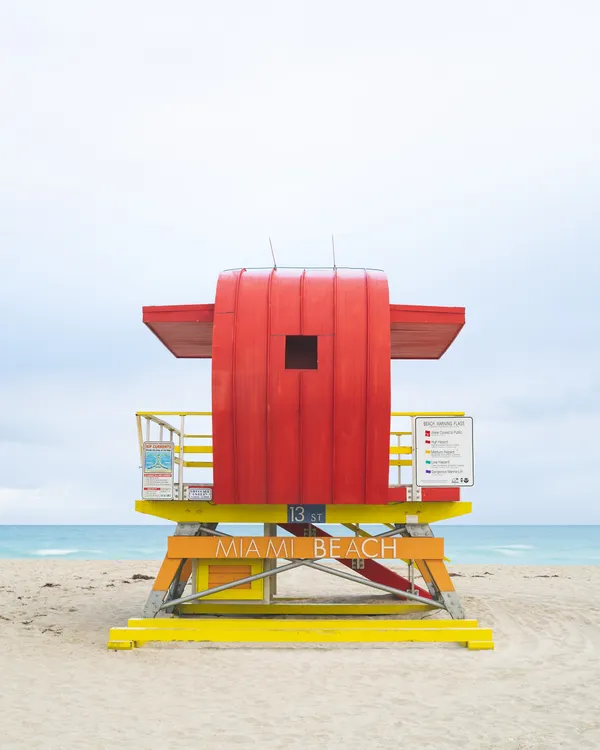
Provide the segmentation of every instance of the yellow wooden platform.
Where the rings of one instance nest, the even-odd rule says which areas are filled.
[[[275,504],[221,505],[200,501],[166,501],[138,500],[135,504],[135,511],[179,523],[288,523],[288,506]],[[389,523],[403,524],[408,523],[428,524],[469,514],[472,510],[471,502],[403,502],[384,505],[326,505],[326,523],[370,523],[374,524]]]
[[[150,642],[241,643],[272,643],[276,642],[315,643],[381,643],[385,642],[456,643],[478,650],[493,649],[492,630],[487,628],[479,628],[477,620],[449,620],[433,619],[427,620],[369,619],[260,619],[205,617],[201,618],[159,618],[130,620],[127,628],[111,628],[108,645],[108,649],[130,649]]]

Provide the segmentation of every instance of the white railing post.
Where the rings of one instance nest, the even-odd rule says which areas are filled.
[[[138,415],[136,415],[137,429],[139,446],[140,458],[140,465],[142,465],[144,457],[143,444],[143,434],[141,422],[141,417]]]

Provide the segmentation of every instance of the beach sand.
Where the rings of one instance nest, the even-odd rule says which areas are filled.
[[[495,651],[471,652],[457,645],[410,644],[309,646],[150,646],[125,653],[105,650],[109,627],[125,625],[128,618],[139,616],[152,582],[132,580],[134,574],[156,575],[157,562],[0,561],[0,748],[55,749],[102,748],[171,749],[256,748],[357,750],[404,747],[408,750],[600,748],[600,603],[595,594],[600,588],[600,567],[453,566],[455,584],[462,596],[468,616],[494,628]],[[367,589],[301,568],[280,576],[280,595],[366,593]]]

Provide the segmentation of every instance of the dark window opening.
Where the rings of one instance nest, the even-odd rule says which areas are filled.
[[[318,362],[317,353],[317,336],[286,335],[285,356],[285,369],[316,370]]]

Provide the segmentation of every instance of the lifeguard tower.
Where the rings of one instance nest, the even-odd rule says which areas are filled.
[[[473,484],[471,420],[460,412],[391,412],[391,359],[440,359],[466,322],[464,308],[391,305],[385,273],[366,269],[287,269],[229,270],[219,276],[214,304],[144,307],[143,322],[177,358],[212,358],[212,412],[138,412],[137,420],[143,476],[142,497],[135,510],[178,523],[140,619],[129,620],[128,627],[111,629],[108,647],[123,650],[149,642],[454,642],[476,649],[493,649],[492,631],[467,618],[445,565],[444,540],[433,536],[431,523],[469,513],[472,505],[461,500],[461,490]],[[368,603],[356,596],[339,603],[278,597],[276,578],[299,566],[366,585],[374,595]],[[261,535],[243,536],[226,533],[223,524],[260,524]],[[342,525],[345,535],[338,535],[327,525]],[[415,568],[422,575],[422,586],[415,583]],[[203,421],[198,432],[189,425]]]

